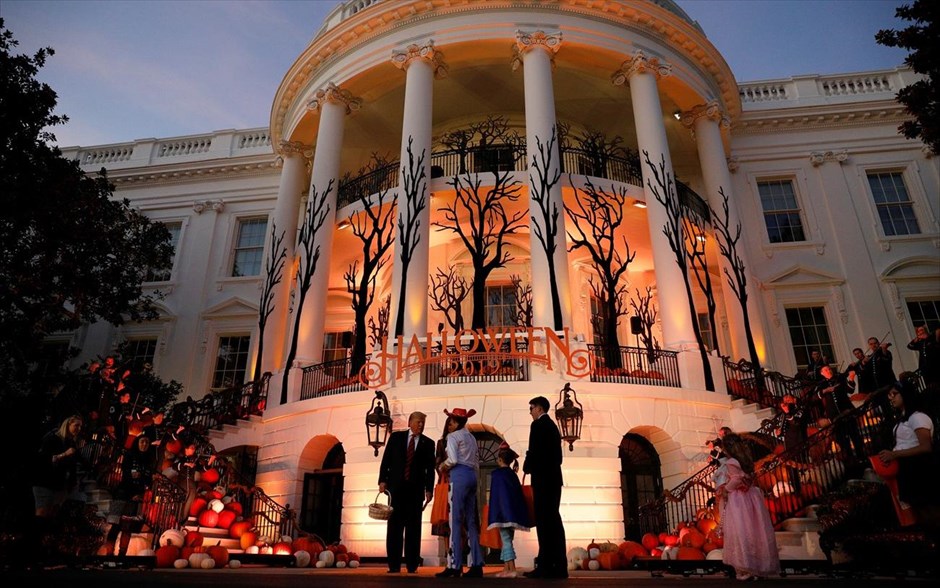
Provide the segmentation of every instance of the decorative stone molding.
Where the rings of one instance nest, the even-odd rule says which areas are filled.
[[[922,153],[924,154],[925,158],[929,159],[933,157],[935,155],[931,147],[925,144],[921,148]]]
[[[700,104],[687,111],[681,112],[680,121],[683,126],[689,129],[693,129],[696,121],[701,118],[705,118],[716,122],[723,128],[730,128],[731,123],[730,119],[726,116],[718,102],[713,100],[705,104]]]
[[[886,283],[891,301],[896,317],[900,320],[905,320],[905,314],[900,294],[896,283],[892,281]]]
[[[414,60],[423,60],[428,62],[432,67],[435,78],[441,78],[446,77],[448,70],[447,66],[444,62],[444,57],[443,53],[435,49],[433,44],[433,40],[429,40],[423,45],[411,44],[403,51],[394,49],[391,60],[396,67],[406,70]]]
[[[611,77],[611,81],[613,85],[618,86],[626,84],[631,76],[638,74],[647,73],[655,75],[659,79],[671,75],[672,65],[661,61],[658,57],[649,57],[641,50],[637,50],[631,58],[623,62],[620,67]]]
[[[848,161],[848,155],[847,150],[843,149],[838,151],[812,152],[811,153],[809,158],[811,163],[815,168],[827,162],[834,161],[843,164]]]
[[[849,318],[846,310],[844,296],[841,285],[834,285],[832,289],[834,304],[841,320],[843,324],[847,324]]]
[[[208,209],[210,209],[216,213],[220,213],[224,211],[225,205],[224,201],[220,199],[214,200],[195,201],[193,204],[193,210],[198,214],[200,214]]]
[[[546,33],[542,30],[529,33],[517,30],[516,33],[516,41],[512,48],[513,56],[511,60],[512,71],[516,71],[522,64],[522,58],[525,53],[532,49],[537,48],[543,49],[548,53],[553,69],[555,65],[554,56],[561,47],[562,41],[562,33]]]
[[[361,99],[354,97],[349,90],[342,89],[330,81],[325,88],[318,89],[315,94],[315,98],[307,103],[307,109],[313,111],[319,110],[321,104],[328,102],[342,104],[345,106],[346,114],[349,114],[360,109],[362,103]]]
[[[739,160],[737,156],[733,156],[726,159],[727,163],[728,169],[731,173],[736,173],[740,166]]]
[[[278,144],[277,152],[280,157],[279,159],[292,154],[299,154],[306,158],[312,158],[314,150],[312,146],[303,143],[299,141],[289,141],[283,140]]]

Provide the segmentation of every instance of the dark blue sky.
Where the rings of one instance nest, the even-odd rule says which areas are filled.
[[[136,0],[1,0],[0,15],[21,45],[17,51],[31,53],[43,45],[57,50],[39,76],[59,94],[59,112],[72,118],[68,124],[54,129],[60,146],[109,144],[149,137],[168,137],[227,129],[267,126],[274,93],[286,71],[321,26],[324,17],[336,4],[335,0],[140,1]],[[876,45],[873,34],[881,28],[902,28],[906,23],[893,17],[899,0],[678,0],[678,4],[697,22],[724,56],[739,82],[783,78],[796,75],[857,72],[901,66],[906,52]]]

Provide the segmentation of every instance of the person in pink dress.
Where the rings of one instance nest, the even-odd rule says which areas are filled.
[[[721,525],[724,541],[723,562],[734,568],[737,580],[753,580],[778,574],[780,566],[775,534],[762,492],[754,483],[754,463],[744,439],[732,432],[722,439],[723,456],[719,458],[720,465],[715,475],[716,493],[720,501]]]

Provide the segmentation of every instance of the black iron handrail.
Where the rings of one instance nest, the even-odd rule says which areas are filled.
[[[777,408],[785,395],[792,395],[798,400],[803,397],[808,386],[805,382],[779,373],[762,369],[759,378],[755,374],[753,364],[743,359],[738,362],[733,362],[727,357],[723,357],[723,367],[727,385],[728,394],[733,398],[746,400],[765,408]]]
[[[591,382],[642,384],[658,386],[681,387],[678,364],[678,353],[674,351],[641,347],[622,346],[615,348],[605,345],[589,344],[588,348],[591,353],[594,364],[591,376]]]
[[[304,367],[302,373],[300,400],[304,400],[326,396],[365,390],[365,387],[360,380],[358,371],[352,374],[353,357],[342,358]],[[367,362],[371,357],[371,353],[365,356]]]
[[[510,352],[511,346],[508,340],[503,340],[498,351],[482,352],[476,351],[470,352],[467,346],[447,346],[446,352],[438,345],[431,350],[431,361],[423,366],[423,382],[428,385],[441,384],[530,381],[529,360]],[[517,352],[525,352],[528,348],[528,342],[523,339],[516,339],[513,344]]]

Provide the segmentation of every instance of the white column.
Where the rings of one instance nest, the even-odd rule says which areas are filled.
[[[305,299],[298,336],[298,345],[295,366],[314,364],[322,361],[323,332],[327,313],[327,295],[330,277],[331,255],[336,219],[336,208],[340,166],[340,160],[344,131],[345,116],[358,108],[361,103],[348,92],[331,83],[316,93],[315,97],[308,105],[309,110],[321,112],[308,199],[316,198],[326,198],[325,221],[314,242],[320,253],[315,273]]]
[[[723,192],[728,201],[729,228],[733,235],[740,222],[736,209],[732,181],[728,167],[720,128],[730,126],[730,122],[721,111],[718,103],[714,101],[707,104],[699,105],[681,115],[682,124],[691,129],[696,140],[708,203],[713,210],[723,216],[723,200],[719,192]],[[747,343],[744,315],[738,299],[727,283],[727,274],[734,275],[731,265],[723,255],[719,255],[724,302],[732,339],[732,359],[750,359]],[[766,345],[760,317],[756,285],[743,243],[738,243],[737,253],[744,263],[746,271],[747,314],[749,318],[749,325],[761,363],[766,360]]]
[[[272,227],[277,237],[283,234],[282,248],[285,253],[285,260],[281,281],[272,288],[273,311],[268,318],[264,334],[264,346],[261,369],[262,373],[267,371],[278,372],[283,369],[286,356],[286,347],[291,326],[289,322],[290,293],[293,283],[295,266],[292,262],[295,252],[299,213],[306,180],[308,160],[312,154],[312,148],[299,142],[282,141],[279,147],[279,153],[282,160],[282,167],[278,194],[272,219]],[[268,246],[272,247],[276,244],[272,240]],[[265,264],[270,257],[270,252],[266,257]]]
[[[571,324],[571,301],[569,284],[564,205],[560,181],[555,181],[543,196],[542,206],[552,214],[557,211],[557,225],[553,231],[532,195],[544,191],[540,177],[553,180],[560,171],[560,152],[558,143],[552,72],[554,55],[561,46],[561,33],[547,34],[542,31],[531,33],[517,32],[513,67],[523,64],[527,152],[530,180],[529,192],[530,246],[533,295],[533,326],[546,326],[558,330]],[[555,249],[549,255],[539,237],[540,233],[545,240],[554,239]],[[538,169],[532,164],[538,161]]]
[[[638,50],[614,75],[613,84],[620,85],[629,81],[647,206],[647,213],[658,299],[664,339],[664,347],[673,350],[698,350],[698,345],[694,333],[685,282],[663,229],[667,224],[668,215],[665,207],[657,201],[649,185],[658,185],[645,160],[644,152],[648,152],[650,161],[658,168],[665,158],[665,171],[675,181],[657,85],[658,77],[669,75],[671,67],[654,58],[649,58]]]
[[[421,45],[410,45],[406,50],[393,52],[392,63],[406,72],[406,81],[400,163],[400,175],[397,193],[397,215],[392,294],[390,311],[389,338],[393,339],[400,332],[407,342],[414,335],[424,337],[427,331],[430,200],[429,184],[432,143],[433,78],[447,75],[442,53],[434,49],[433,40]],[[415,244],[413,251],[405,251],[402,244],[403,226],[412,231],[409,244]],[[415,180],[410,198],[406,191],[406,178],[413,175]],[[410,255],[406,270],[402,255]]]

